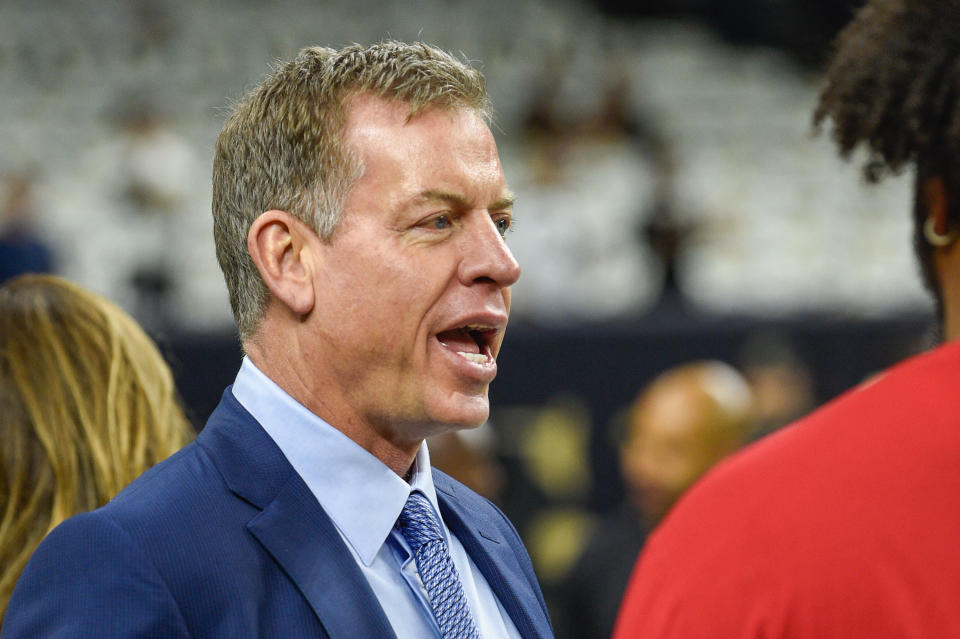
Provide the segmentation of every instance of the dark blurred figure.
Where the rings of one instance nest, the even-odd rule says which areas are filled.
[[[189,177],[188,150],[184,141],[178,138],[152,105],[137,99],[133,99],[123,105],[117,121],[116,146],[122,162],[114,195],[116,208],[129,218],[125,222],[146,241],[137,244],[139,250],[128,266],[130,270],[125,285],[133,289],[135,313],[148,328],[161,328],[171,325],[171,302],[176,284],[174,270],[178,256],[173,248],[177,242],[177,218],[187,206]]]
[[[523,123],[522,166],[516,192],[525,203],[525,222],[511,235],[511,247],[527,265],[522,279],[517,283],[513,312],[520,318],[549,326],[635,317],[656,305],[660,296],[663,273],[668,265],[648,243],[647,226],[649,219],[666,211],[671,194],[669,146],[655,134],[658,126],[630,103],[631,84],[627,74],[611,72],[594,108],[573,114],[563,112],[559,87],[564,77],[562,69],[548,72]],[[584,226],[584,218],[596,221]]]
[[[23,273],[45,273],[53,270],[53,256],[51,251],[35,230],[35,206],[32,195],[31,180],[27,175],[14,173],[4,177],[3,203],[0,207],[0,283]]]
[[[557,636],[572,639],[589,639],[610,637],[617,611],[635,559],[648,533],[692,484],[715,463],[741,446],[749,434],[752,405],[749,387],[741,375],[730,366],[715,360],[688,364],[669,370],[651,383],[638,398],[630,409],[620,450],[621,465],[629,499],[617,510],[600,521],[559,593],[555,604]]]
[[[450,475],[471,489],[495,503],[499,503],[499,497],[505,481],[505,472],[495,455],[493,433],[488,425],[478,429],[467,431],[456,431],[445,433],[429,438],[428,442],[431,465],[436,468]]]
[[[741,349],[741,369],[753,392],[754,402],[754,415],[751,439],[758,439],[810,412],[817,405],[811,368],[800,358],[787,336],[769,332],[763,332],[749,337]]]
[[[959,472],[960,430],[957,417],[960,412],[960,244],[960,0],[870,0],[839,37],[814,121],[830,120],[841,154],[848,155],[862,144],[869,150],[868,179],[913,168],[915,242],[928,286],[934,294],[947,343],[881,373],[802,420],[761,440],[708,476],[687,495],[649,541],[632,578],[617,624],[615,638],[704,639],[867,637],[874,639],[922,639],[960,636],[960,543]]]

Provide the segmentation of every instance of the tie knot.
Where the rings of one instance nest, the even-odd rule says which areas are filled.
[[[425,544],[437,541],[442,541],[443,537],[441,529],[429,500],[422,493],[412,491],[399,517],[398,521],[401,532],[414,551]]]

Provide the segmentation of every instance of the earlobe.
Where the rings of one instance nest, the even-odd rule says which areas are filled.
[[[949,216],[949,208],[945,185],[940,177],[930,177],[923,182],[923,199],[926,209],[926,217],[923,228],[924,237],[928,243],[935,247],[940,248],[952,245],[957,240],[958,230],[951,227]]]
[[[251,225],[247,239],[248,251],[262,278],[274,297],[296,315],[306,315],[313,309],[315,302],[313,283],[313,270],[307,243],[312,232],[307,226],[286,211],[270,210],[261,214]]]

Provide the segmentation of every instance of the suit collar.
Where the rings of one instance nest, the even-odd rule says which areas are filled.
[[[209,453],[229,489],[239,497],[260,509],[266,508],[294,472],[292,467],[274,442],[247,411],[238,403],[231,392],[232,387],[227,387],[218,405],[197,438],[198,445]]]
[[[360,636],[395,638],[384,612],[336,528],[302,480],[273,441],[254,419],[236,400],[229,387],[196,442],[209,453],[229,488],[239,497],[261,510],[247,525],[248,529],[299,588],[331,639],[350,639]]]
[[[332,522],[318,505],[312,494],[298,475],[293,474],[277,496],[264,511],[250,521],[247,527],[294,581],[317,615],[331,639],[353,639],[357,637],[373,637],[394,638],[395,634],[372,590]]]
[[[540,598],[527,579],[522,578],[524,572],[518,561],[516,550],[500,532],[500,526],[486,518],[476,509],[468,509],[457,493],[463,489],[441,472],[434,471],[434,480],[442,516],[447,525],[460,541],[485,578],[524,639],[545,639],[552,638]],[[543,622],[539,623],[532,613],[543,609]]]
[[[295,471],[303,480],[344,538],[366,566],[370,566],[390,534],[412,488],[389,467],[342,432],[316,415],[292,397],[259,369],[249,358],[245,358],[232,388],[233,397],[253,417],[276,444]],[[415,477],[421,481],[421,488],[436,504],[425,445],[421,445],[417,460],[418,468],[426,468],[426,473],[418,472]],[[365,503],[365,508],[357,508],[357,503]]]

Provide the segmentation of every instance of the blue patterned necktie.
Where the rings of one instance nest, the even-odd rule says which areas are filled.
[[[460,581],[432,506],[425,495],[412,491],[398,519],[399,528],[412,551],[430,603],[444,639],[481,639],[479,635]]]

